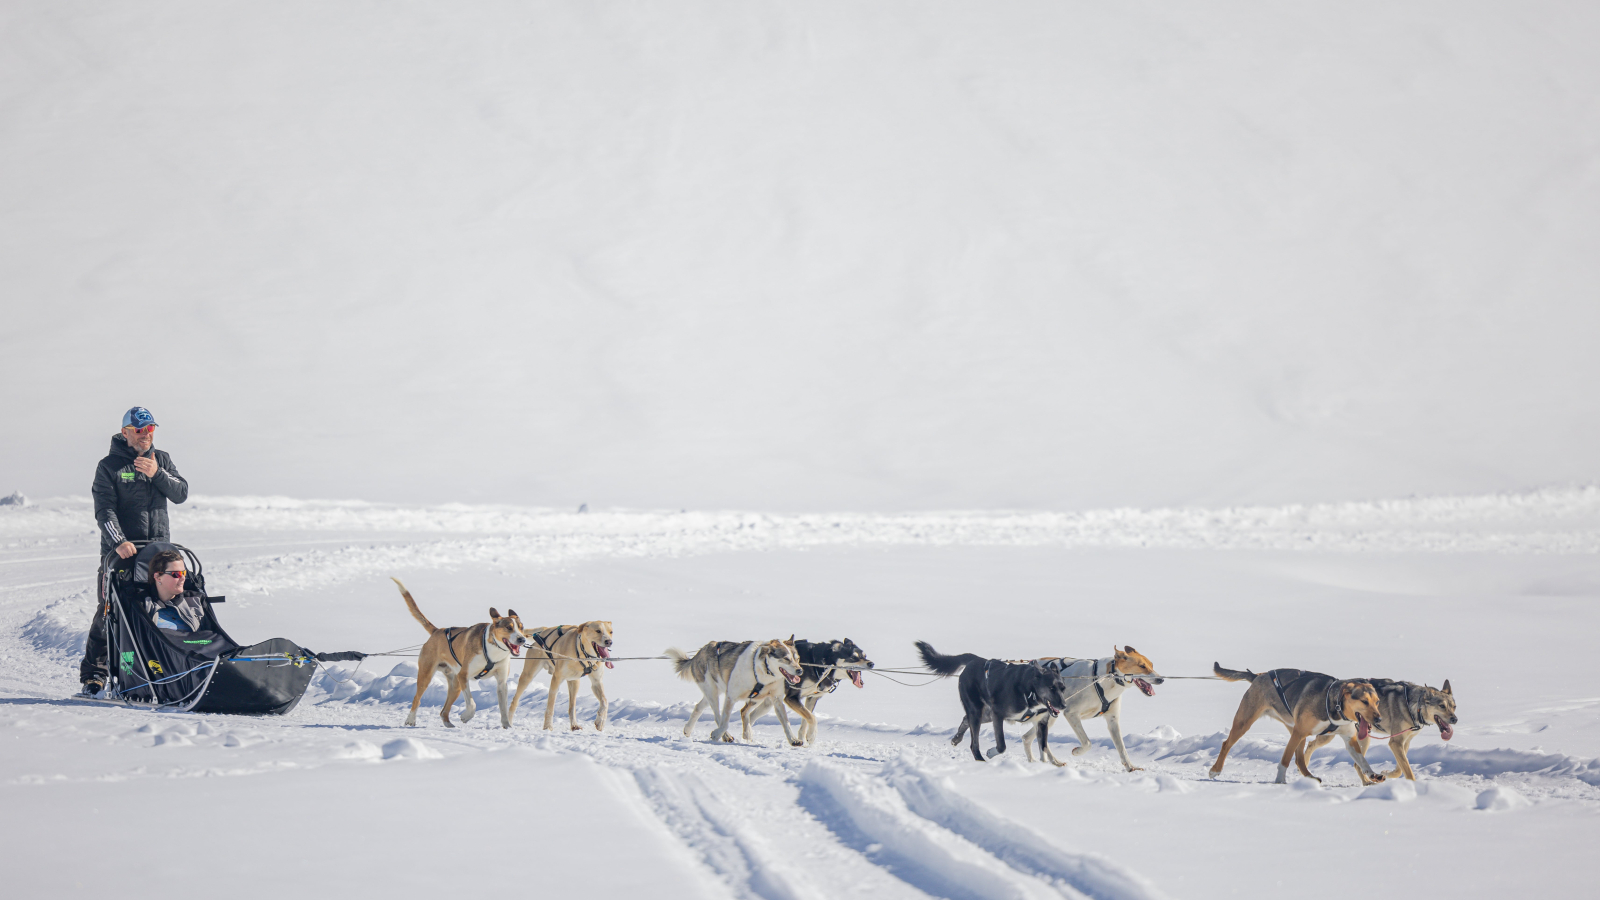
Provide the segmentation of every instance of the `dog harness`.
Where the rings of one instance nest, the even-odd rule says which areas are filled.
[[[752,655],[752,672],[755,684],[748,696],[751,699],[756,698],[764,688],[764,684],[760,681],[759,674],[756,669],[756,656],[760,655],[759,647]],[[769,676],[773,675],[770,665],[770,655],[767,655],[763,664],[766,669]]]
[[[491,661],[489,653],[489,643],[488,638],[489,626],[486,626],[482,634],[483,650],[485,665],[483,670],[472,676],[473,680],[481,679],[487,675],[499,661]],[[460,668],[464,668],[464,664],[459,658],[453,646],[453,640],[455,633],[462,629],[452,628],[445,629],[447,640],[447,646],[452,658]]]

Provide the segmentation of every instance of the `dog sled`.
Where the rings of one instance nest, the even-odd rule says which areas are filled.
[[[213,608],[226,598],[207,595],[201,560],[185,546],[163,542],[135,542],[139,553],[125,560],[110,552],[104,560],[101,590],[108,606],[102,623],[106,631],[109,676],[102,697],[92,702],[167,710],[252,715],[288,714],[300,701],[319,662],[360,659],[363,654],[352,652],[316,654],[283,637],[243,646],[225,631]],[[165,549],[180,552],[187,562],[184,590],[198,592],[203,614],[192,631],[159,627],[145,609],[150,595],[150,567],[152,559]]]

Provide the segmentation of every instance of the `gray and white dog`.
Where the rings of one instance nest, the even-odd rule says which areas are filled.
[[[803,670],[792,637],[786,641],[779,639],[761,642],[712,641],[704,645],[692,656],[677,648],[666,650],[679,677],[698,684],[704,697],[696,703],[684,729],[685,736],[692,736],[694,725],[707,706],[713,710],[717,723],[710,740],[735,741],[729,731],[729,721],[735,703],[741,703],[742,734],[745,741],[752,740],[749,710],[769,699],[783,701],[785,685],[801,683]],[[786,716],[780,719],[790,745],[799,746]]]

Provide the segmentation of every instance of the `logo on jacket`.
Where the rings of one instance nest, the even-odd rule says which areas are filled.
[[[124,471],[119,473],[122,481],[127,482],[133,482],[136,478],[136,473],[131,471]]]

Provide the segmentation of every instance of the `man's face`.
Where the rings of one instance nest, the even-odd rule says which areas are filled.
[[[155,426],[148,426],[142,431],[134,426],[124,426],[121,430],[130,446],[141,454],[148,451],[153,445],[154,433]]]

